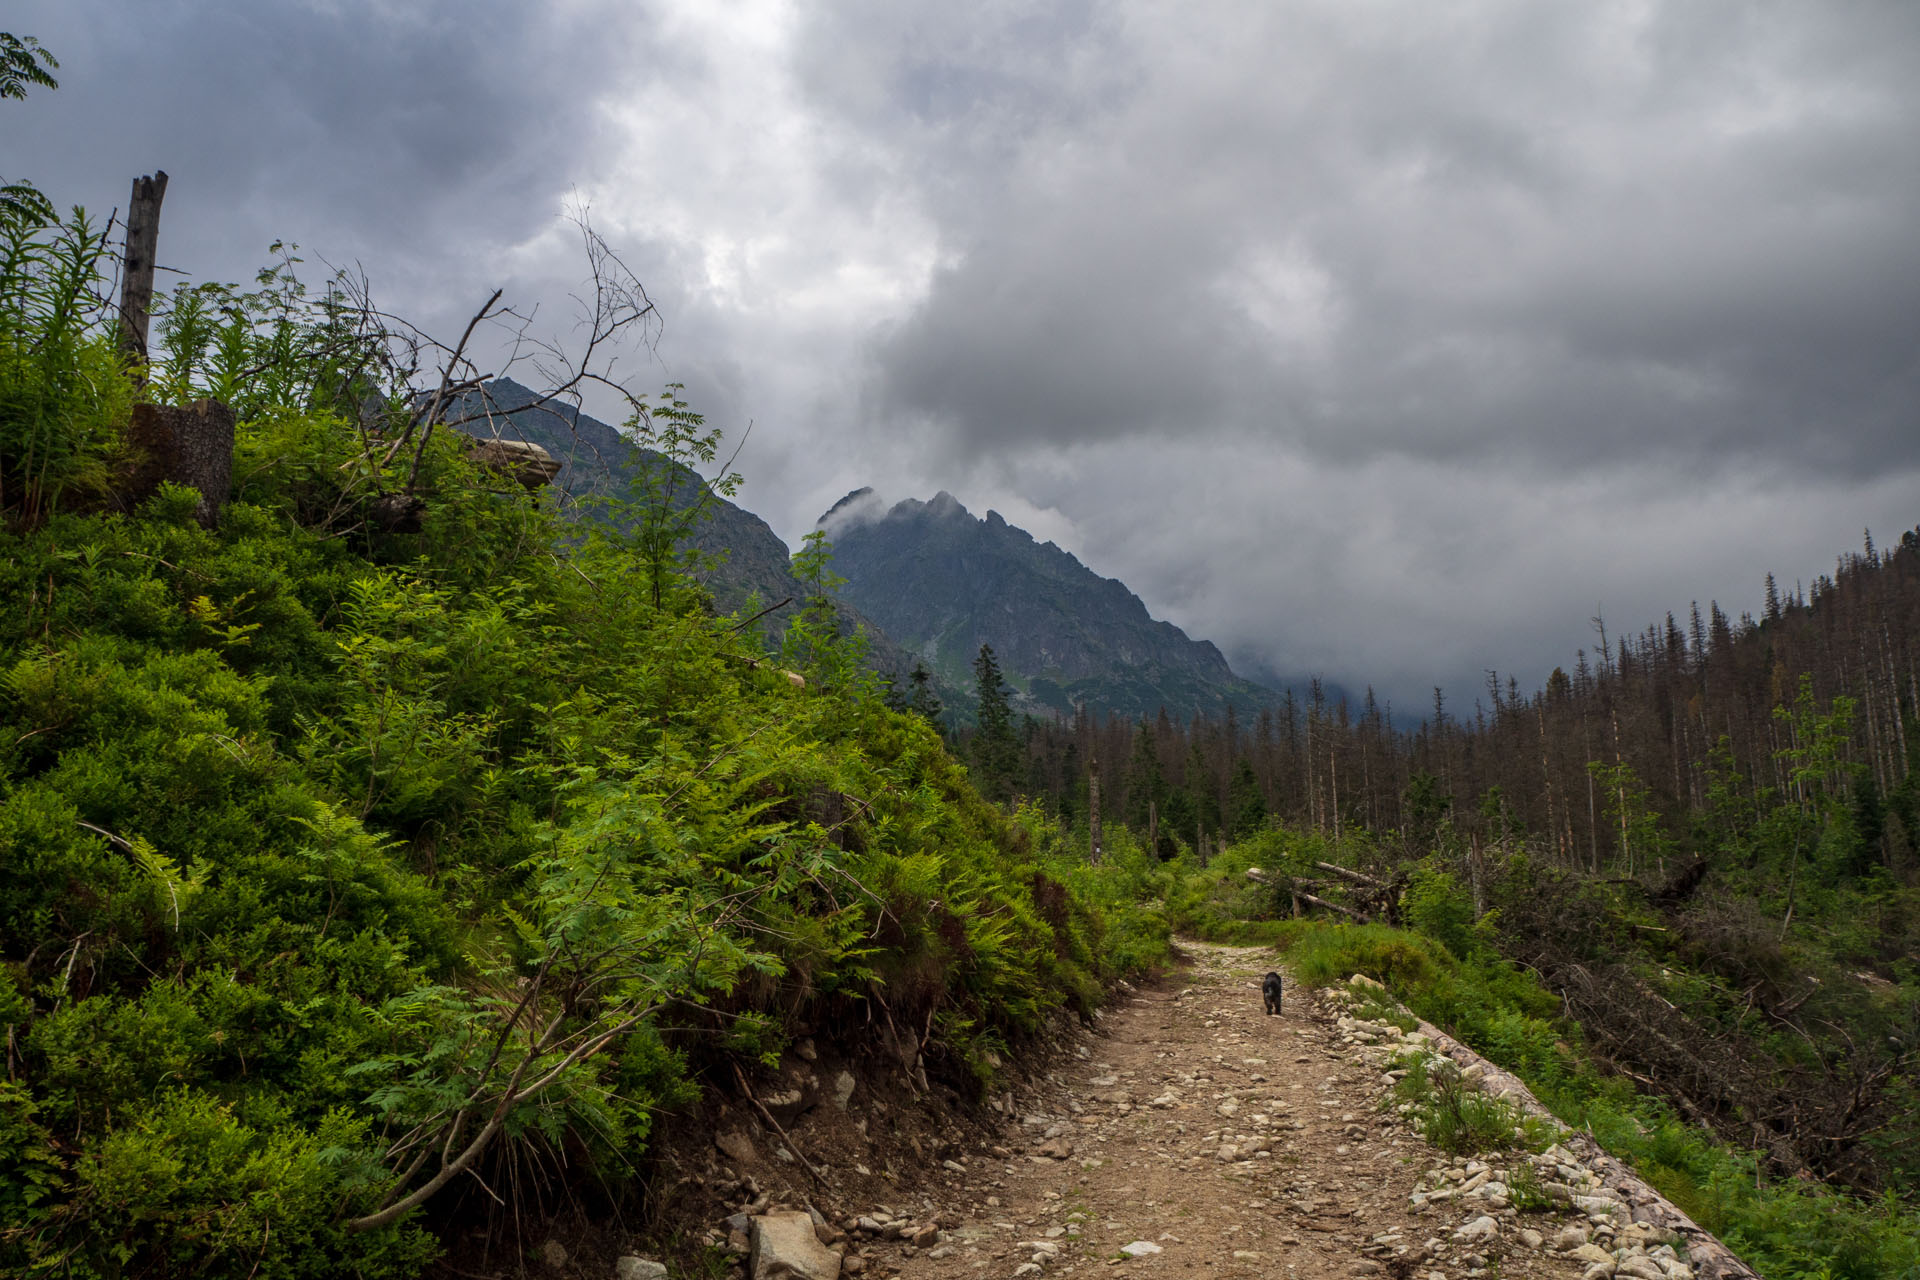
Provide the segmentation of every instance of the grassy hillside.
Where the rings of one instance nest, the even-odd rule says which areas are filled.
[[[977,798],[928,725],[885,709],[856,654],[815,616],[794,624],[778,664],[713,610],[677,552],[646,540],[653,494],[639,486],[634,521],[567,531],[520,487],[477,469],[449,432],[427,436],[414,472],[399,420],[363,421],[380,336],[284,288],[236,296],[224,316],[178,296],[148,383],[137,387],[85,299],[98,284],[100,242],[76,222],[12,217],[0,269],[0,593],[13,607],[0,614],[0,1006],[8,1063],[0,1088],[0,1270],[85,1275],[410,1276],[436,1254],[435,1213],[451,1183],[472,1175],[509,1197],[530,1173],[621,1188],[637,1176],[652,1123],[733,1057],[773,1054],[797,1023],[925,1028],[928,1069],[966,1089],[1059,1009],[1087,1009],[1105,980],[1162,954],[1164,922],[1131,902],[1137,869],[1088,874],[1036,814],[1010,819]],[[199,494],[170,484],[139,497],[126,421],[136,399],[183,401],[213,392],[240,410],[230,500],[213,529],[195,520]],[[697,453],[699,424],[667,401],[656,420]],[[417,523],[381,519],[397,492],[417,503]]]
[[[585,414],[565,399],[550,401],[509,378],[497,378],[455,399],[446,412],[447,423],[477,438],[519,440],[544,447],[561,468],[542,495],[570,518],[616,517],[637,473],[666,471],[670,466],[659,454],[643,450],[614,427]],[[760,517],[715,494],[702,476],[683,464],[670,475],[676,509],[698,503],[697,518],[689,519],[681,542],[700,557],[692,567],[695,577],[711,592],[717,610],[749,616],[769,610],[752,628],[776,647],[809,591],[794,575],[790,549]],[[904,686],[915,661],[845,600],[835,600],[844,632],[864,631],[868,665],[886,678]],[[940,682],[934,692],[951,704],[966,686]]]

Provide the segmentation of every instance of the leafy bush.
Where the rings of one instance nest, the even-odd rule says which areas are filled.
[[[102,264],[107,254],[107,231],[78,208],[60,218],[44,202],[8,207],[0,217],[0,515],[31,524],[75,497],[98,497],[103,491],[134,394],[102,320]]]
[[[1400,905],[1408,926],[1415,931],[1442,944],[1457,958],[1466,959],[1476,950],[1475,915],[1471,899],[1452,874],[1430,867],[1419,867],[1412,872]]]

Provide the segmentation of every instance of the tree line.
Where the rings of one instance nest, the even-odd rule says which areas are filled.
[[[1780,804],[1808,817],[1821,805],[1846,809],[1849,869],[1913,868],[1916,848],[1915,713],[1920,704],[1920,529],[1884,552],[1871,539],[1807,587],[1783,592],[1769,573],[1763,615],[1732,618],[1715,602],[1620,635],[1593,618],[1595,641],[1528,695],[1513,676],[1490,671],[1470,709],[1456,710],[1438,688],[1430,711],[1412,727],[1397,726],[1369,687],[1357,706],[1313,681],[1304,697],[1288,692],[1273,706],[1186,721],[1097,715],[1083,708],[1070,719],[1014,718],[990,648],[975,662],[983,716],[954,735],[990,795],[1036,799],[1068,822],[1087,822],[1090,783],[1097,775],[1107,821],[1123,821],[1167,856],[1182,848],[1202,856],[1273,821],[1335,835],[1363,829],[1418,849],[1445,831],[1472,846],[1516,840],[1562,865],[1597,875],[1672,872],[1679,853],[1754,832]],[[915,705],[926,712],[926,695],[915,685]]]

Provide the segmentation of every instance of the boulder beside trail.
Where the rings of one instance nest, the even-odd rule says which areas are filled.
[[[750,1229],[749,1280],[839,1280],[841,1257],[820,1243],[811,1216],[802,1210],[759,1215],[751,1219]]]

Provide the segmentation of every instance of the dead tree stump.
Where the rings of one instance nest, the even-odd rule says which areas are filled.
[[[168,175],[163,171],[157,171],[153,176],[133,179],[124,245],[121,301],[119,315],[119,345],[128,358],[138,366],[144,364],[148,355],[149,316],[153,291],[160,210],[168,184]]]
[[[229,494],[235,438],[235,416],[230,406],[210,398],[182,407],[141,404],[135,405],[128,437],[135,453],[134,468],[122,495],[129,508],[150,497],[166,480],[198,491],[202,497],[195,514],[202,527],[214,528]]]

